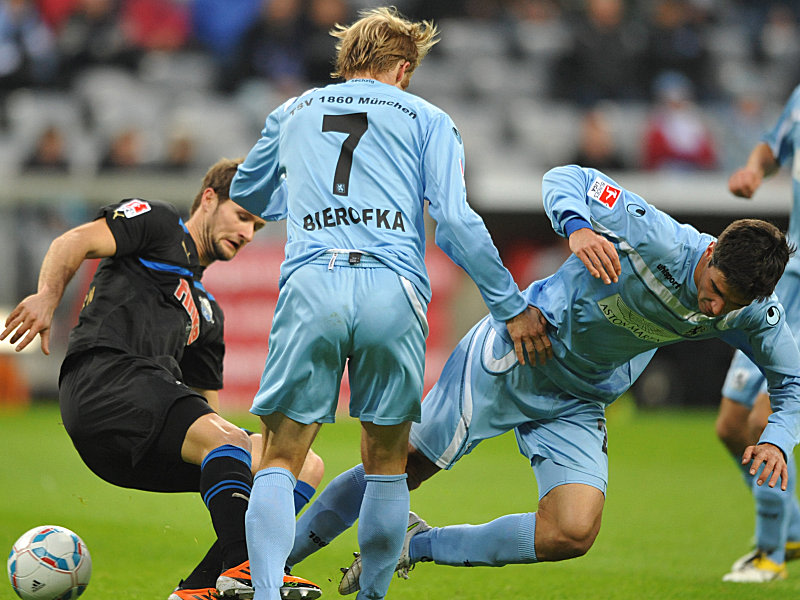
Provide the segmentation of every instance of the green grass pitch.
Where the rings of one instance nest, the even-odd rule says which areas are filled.
[[[640,412],[622,400],[609,411],[610,484],[601,533],[587,556],[566,562],[489,568],[459,568],[419,564],[408,581],[394,579],[387,596],[395,600],[477,600],[514,598],[560,600],[598,599],[768,599],[797,597],[800,592],[800,564],[789,563],[789,580],[762,585],[722,584],[721,577],[733,561],[748,550],[753,528],[753,504],[732,462],[714,436],[712,411]],[[77,532],[86,542],[93,557],[93,578],[83,598],[124,600],[165,599],[180,577],[188,573],[213,540],[210,521],[198,496],[153,494],[115,488],[93,476],[81,463],[60,424],[57,407],[44,404],[25,412],[0,412],[0,483],[0,546],[8,551],[18,535],[38,524],[61,524]],[[450,472],[442,472],[412,494],[412,508],[433,525],[485,522],[503,514],[534,510],[537,494],[532,472],[517,451],[513,434],[483,444]],[[295,568],[295,573],[321,584],[324,598],[337,598],[338,567],[348,565],[356,544],[353,530]],[[337,423],[323,427],[314,448],[326,459],[326,481],[357,462],[359,425],[348,418]],[[255,429],[255,418],[246,414],[235,417],[235,422]],[[0,598],[16,598],[8,582],[0,585]]]

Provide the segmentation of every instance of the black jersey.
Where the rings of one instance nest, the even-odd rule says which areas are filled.
[[[101,208],[96,218],[105,218],[116,241],[116,255],[101,260],[85,298],[78,324],[70,334],[67,357],[95,348],[110,348],[152,360],[166,368],[186,385],[203,389],[218,389],[222,388],[223,334],[223,314],[212,295],[204,289],[200,279],[205,268],[199,264],[196,246],[176,209],[167,203],[134,199]]]

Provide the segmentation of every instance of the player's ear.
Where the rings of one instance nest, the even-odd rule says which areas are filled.
[[[395,75],[396,80],[395,85],[403,83],[406,85],[403,87],[407,87],[409,81],[405,81],[406,77],[406,73],[407,69],[411,66],[409,61],[402,60],[398,66]],[[410,75],[408,77],[410,80]]]
[[[218,196],[214,189],[208,186],[203,192],[201,199],[201,205],[205,210],[213,211],[217,206],[219,202]]]

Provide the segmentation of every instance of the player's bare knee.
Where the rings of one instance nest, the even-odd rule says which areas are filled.
[[[219,445],[233,445],[244,449],[250,452],[252,446],[249,434],[244,430],[233,425],[232,427],[221,430],[219,438]]]
[[[596,538],[598,531],[596,527],[588,526],[575,526],[560,528],[555,539],[553,555],[553,560],[562,560],[580,557],[586,554],[592,546]]]
[[[730,420],[726,418],[721,414],[717,416],[715,424],[715,429],[717,437],[727,446],[728,446],[738,438],[741,434]]]
[[[324,475],[324,462],[320,456],[316,454],[313,450],[309,450],[298,479],[305,481],[314,487],[318,487]]]

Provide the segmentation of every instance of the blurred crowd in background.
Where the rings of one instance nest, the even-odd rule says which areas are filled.
[[[442,38],[415,73],[409,90],[440,106],[453,117],[465,142],[469,199],[485,218],[507,263],[520,283],[549,274],[568,252],[536,209],[540,175],[551,166],[572,162],[612,172],[679,218],[687,205],[667,206],[672,199],[690,198],[689,220],[713,234],[729,219],[726,175],[743,162],[763,131],[770,126],[800,78],[800,0],[396,0],[390,3],[413,19],[434,19]],[[269,112],[288,98],[330,81],[335,40],[327,33],[337,23],[350,23],[360,9],[385,3],[372,0],[0,0],[0,173],[4,180],[0,203],[0,312],[36,289],[38,268],[51,239],[69,227],[92,217],[94,207],[132,195],[188,203],[205,168],[221,156],[243,156],[255,142]],[[677,346],[662,350],[635,388],[637,400],[647,404],[715,402],[730,355],[727,347]],[[217,288],[236,292],[224,302],[230,319],[225,388],[248,398],[261,355],[266,327],[252,327],[253,305],[268,320],[276,282],[243,275]],[[437,287],[431,307],[427,370],[434,375],[454,342],[486,308],[457,273],[436,266],[434,248],[427,254]],[[33,396],[54,398],[56,381],[53,359],[31,351],[21,362]],[[57,313],[52,340],[56,356],[64,350],[67,332],[75,320],[89,275],[80,275]],[[253,262],[278,265],[283,247],[274,232],[250,248]],[[732,209],[760,217],[767,189],[757,204],[739,203]],[[789,205],[789,192],[779,194],[778,206]],[[239,336],[234,324],[246,323],[248,330]],[[8,372],[0,372],[0,383],[11,381]],[[245,294],[236,285],[252,283]],[[688,186],[686,173],[697,172]]]
[[[441,41],[414,76],[410,90],[444,107],[463,130],[469,160],[490,165],[512,163],[537,169],[574,161],[606,169],[678,169],[729,170],[736,166],[800,79],[800,1],[752,0],[398,0],[392,4],[412,18],[434,19],[441,28]],[[363,0],[0,0],[0,171],[15,173],[43,170],[84,173],[137,169],[176,171],[203,166],[221,154],[242,154],[251,146],[268,112],[282,101],[312,86],[328,84],[335,41],[327,33],[334,24],[351,22],[358,10],[380,3]]]

